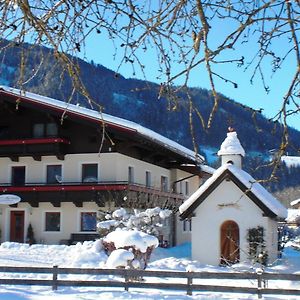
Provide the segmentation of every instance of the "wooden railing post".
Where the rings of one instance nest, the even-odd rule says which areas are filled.
[[[129,277],[126,270],[125,271],[124,275],[125,283],[125,291],[127,291],[128,293],[129,287],[128,288]]]
[[[262,280],[263,270],[259,268],[256,269],[256,270],[258,285],[257,290],[258,298],[261,299],[262,297],[262,291],[261,293],[262,285]]]
[[[192,294],[192,280],[193,282],[192,272],[188,272],[186,273],[187,275],[187,295],[191,296]]]
[[[56,266],[53,266],[53,275],[52,282],[53,280],[52,286],[52,290],[57,290],[58,284],[57,280],[58,274],[58,266],[54,265]]]

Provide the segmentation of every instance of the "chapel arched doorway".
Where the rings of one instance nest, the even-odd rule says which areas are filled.
[[[239,262],[240,257],[239,244],[239,227],[237,223],[231,220],[229,220],[224,222],[221,226],[220,233],[220,248],[221,246],[220,252],[220,256],[221,260],[220,263],[224,265],[225,264],[227,265]]]

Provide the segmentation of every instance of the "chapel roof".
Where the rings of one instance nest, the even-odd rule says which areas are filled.
[[[180,217],[183,219],[192,216],[194,211],[209,195],[217,187],[225,180],[229,179],[232,181],[264,212],[266,216],[273,218],[286,219],[287,215],[287,209],[275,198],[258,182],[249,174],[241,169],[231,164],[224,164],[214,172],[213,176],[208,179],[197,191],[193,194],[179,207]]]

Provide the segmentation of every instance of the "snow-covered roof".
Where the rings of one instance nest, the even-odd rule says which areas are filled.
[[[300,210],[298,209],[288,209],[288,215],[286,219],[287,222],[290,223],[294,223],[298,221],[296,220],[300,220]]]
[[[292,156],[286,155],[281,157],[281,161],[285,163],[287,167],[299,167],[300,165],[300,157],[298,156]]]
[[[187,217],[187,214],[189,214],[201,203],[197,203],[197,200],[222,176],[227,172],[236,179],[243,185],[245,189],[245,193],[250,196],[250,192],[262,203],[264,207],[271,211],[273,215],[274,215],[281,219],[285,219],[287,216],[287,209],[275,198],[259,183],[250,175],[246,172],[239,168],[231,164],[225,164],[218,168],[212,176],[193,194],[179,207],[179,211],[182,217]]]
[[[75,105],[65,102],[51,98],[9,87],[4,86],[0,86],[0,90],[7,92],[14,95],[19,96],[36,103],[43,104],[49,107],[61,109],[65,111],[70,112],[79,116],[83,116],[89,119],[94,120],[98,120],[105,123],[110,124],[114,124],[120,127],[131,130],[164,147],[189,159],[191,159],[197,163],[204,161],[204,157],[198,154],[196,156],[195,152],[157,133],[150,129],[144,127],[134,122],[117,117],[90,109]]]
[[[291,207],[292,206],[296,206],[299,205],[300,207],[300,199],[297,199],[290,202]]]
[[[220,149],[217,154],[220,156],[221,155],[240,155],[245,156],[245,152],[237,136],[237,134],[234,130],[233,132],[229,132],[228,131],[227,136],[221,145]]]

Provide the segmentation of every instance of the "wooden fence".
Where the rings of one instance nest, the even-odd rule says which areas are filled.
[[[194,272],[162,271],[118,269],[93,269],[71,268],[59,268],[55,265],[53,268],[45,267],[16,267],[0,266],[0,284],[11,285],[31,285],[52,286],[52,290],[57,290],[59,286],[104,287],[116,287],[123,288],[128,291],[131,288],[141,288],[145,289],[150,288],[157,289],[180,290],[185,291],[189,295],[196,291],[205,292],[240,293],[257,294],[260,299],[263,294],[288,295],[300,295],[300,274],[257,273],[243,272],[245,273],[211,272]],[[298,289],[286,289],[283,287],[270,288],[270,283],[277,280],[299,282]],[[13,278],[13,275],[6,273],[21,273],[48,274],[47,279],[19,278]],[[95,280],[81,280],[79,276],[73,278],[68,280],[62,279],[60,275],[95,275],[100,276]],[[221,286],[222,280],[234,280],[234,286],[228,286],[228,282]],[[166,281],[154,282],[150,278],[162,278]],[[108,275],[113,275],[114,279],[109,278]],[[217,283],[213,280],[219,280]],[[143,280],[138,279],[143,278]]]

